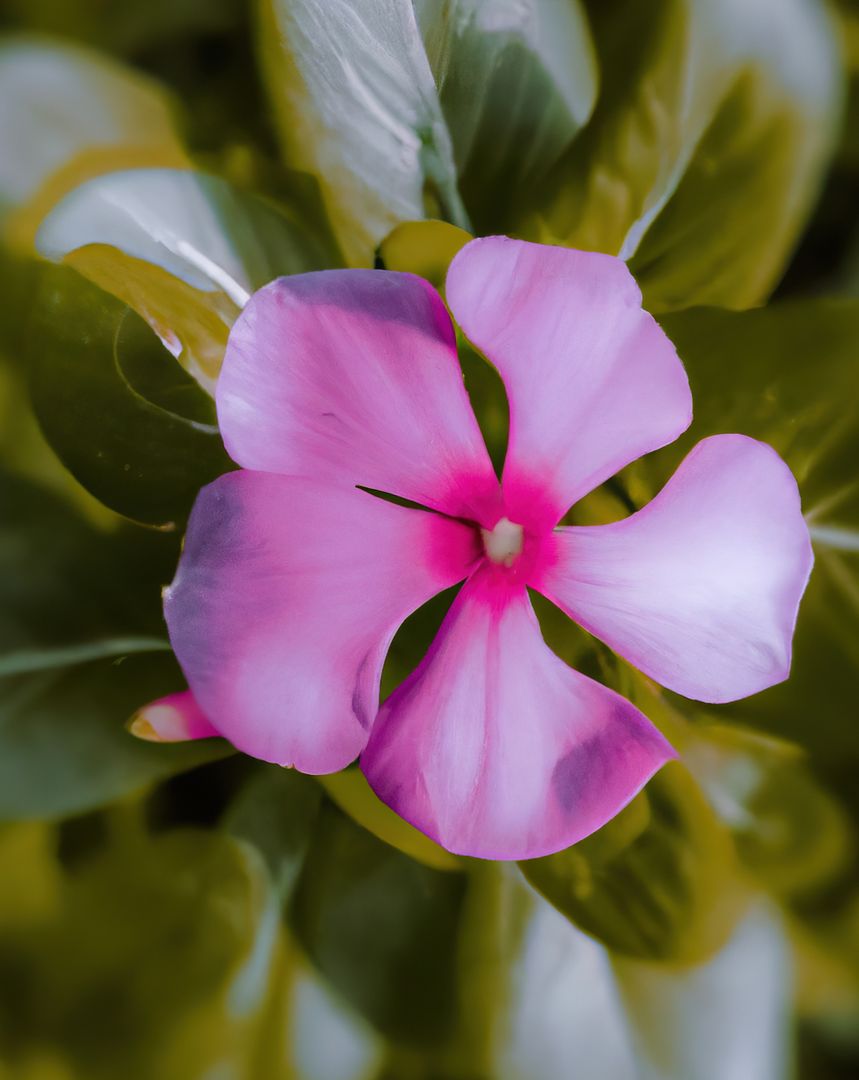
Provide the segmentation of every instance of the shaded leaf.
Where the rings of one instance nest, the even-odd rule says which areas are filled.
[[[59,4],[54,0],[6,0],[6,7],[12,19],[32,32],[56,34],[79,39],[106,49],[133,52],[173,37],[195,31],[213,33],[219,30],[234,29],[243,0],[151,0],[144,6],[122,3],[106,5],[100,0],[64,0]]]
[[[456,991],[457,962],[456,951],[457,927],[465,896],[465,880],[463,875],[435,870],[413,860],[355,824],[330,802],[326,802],[292,904],[290,921],[298,941],[331,985],[384,1035],[407,1044],[434,1045],[451,1032],[460,1006]]]
[[[166,639],[140,636],[108,638],[76,645],[43,649],[31,648],[8,652],[0,657],[0,677],[37,672],[49,671],[95,660],[141,653],[169,651],[170,646]]]
[[[184,520],[200,487],[232,467],[215,424],[212,403],[181,371],[148,328],[122,304],[64,267],[47,270],[37,299],[31,342],[31,392],[34,409],[48,442],[78,481],[107,506],[135,520],[156,525]],[[131,372],[142,372],[150,399],[157,396],[170,405],[157,404],[140,394],[130,382]]]
[[[571,920],[618,954],[683,963],[698,963],[721,948],[733,928],[741,897],[736,884],[732,842],[687,771],[678,762],[669,762],[629,807],[607,827],[571,848],[548,857],[519,863],[528,880]],[[647,811],[635,805],[645,799]]]
[[[303,864],[315,826],[323,795],[316,779],[278,766],[260,765],[231,805],[223,823],[228,832],[256,848],[266,863],[281,900],[285,901],[289,896]]]
[[[259,198],[239,191],[218,177],[188,170],[138,169],[100,176],[74,190],[49,214],[39,229],[37,244],[42,255],[66,262],[135,309],[152,327],[170,351],[206,390],[213,392],[230,327],[251,293],[277,276],[324,268],[339,263],[339,255],[324,234]]]
[[[216,1069],[226,1058],[238,1069],[236,1076],[288,1077],[284,1046],[268,1032],[268,1070],[251,1071],[261,1033],[278,950],[278,923],[266,920],[272,902],[263,866],[252,850],[222,834],[180,830],[153,838],[127,830],[121,839],[92,856],[76,873],[63,876],[57,910],[12,943],[0,933],[0,956],[9,963],[16,954],[26,966],[26,980],[3,981],[4,1048],[14,1061],[39,1045],[49,1046],[72,1066],[73,1074],[97,1080],[114,1080],[118,1068],[132,1080],[183,1080]]]
[[[788,898],[805,898],[828,887],[847,870],[854,848],[846,817],[834,798],[816,780],[798,748],[732,725],[707,723],[696,724],[684,750],[684,761],[701,784],[721,819],[731,828],[739,858],[765,889]]]
[[[182,686],[181,673],[168,651],[129,655],[128,640],[165,649],[158,590],[175,560],[176,540],[159,534],[119,531],[110,536],[82,520],[70,506],[27,481],[0,474],[0,501],[5,509],[0,522],[0,663],[7,673],[0,677],[0,819],[60,816],[89,809],[161,778],[230,752],[226,745],[216,740],[162,748],[132,739],[123,725],[140,704]],[[54,652],[54,664],[42,663],[47,652]],[[103,659],[92,659],[96,646]]]
[[[133,740],[123,725],[143,700],[182,683],[181,673],[169,653],[127,658],[120,651],[113,660],[79,664],[47,672],[3,678],[0,711],[0,820],[62,817],[94,808],[176,773],[232,752],[220,739],[162,747]]]
[[[478,231],[499,231],[513,208],[555,163],[589,117],[597,95],[596,63],[586,17],[579,0],[455,0],[441,5],[434,0],[415,0],[415,6],[444,117],[450,132],[462,196]]]
[[[835,34],[824,6],[810,0],[746,2],[742,0],[664,0],[643,6],[634,0],[593,1],[587,4],[599,56],[603,87],[592,120],[555,169],[544,190],[535,195],[532,214],[518,228],[531,238],[617,254],[629,260],[651,309],[662,310],[704,303],[747,308],[763,299],[775,283],[805,221],[835,139],[841,90]]]
[[[659,487],[695,441],[719,431],[736,431],[768,441],[785,459],[798,479],[817,562],[799,613],[790,681],[751,698],[713,711],[797,742],[811,749],[813,759],[831,772],[850,769],[849,788],[859,751],[859,731],[852,721],[859,684],[859,526],[859,368],[856,361],[856,342],[859,338],[859,301],[808,300],[779,303],[763,310],[738,313],[696,309],[662,319],[689,373],[696,411],[691,429],[675,444],[641,461],[628,471],[628,488],[639,506]]]

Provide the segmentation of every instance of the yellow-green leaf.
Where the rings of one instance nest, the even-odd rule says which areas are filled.
[[[359,769],[350,769],[338,773],[320,777],[320,781],[329,796],[339,807],[359,824],[379,838],[413,858],[435,869],[448,870],[462,869],[462,861],[448,852],[401,818],[381,802],[369,786]]]
[[[766,296],[784,266],[816,194],[836,134],[841,94],[840,65],[834,29],[823,5],[814,0],[658,0],[654,2],[592,0],[588,5],[601,65],[602,89],[592,120],[556,168],[547,186],[534,197],[532,214],[520,223],[520,231],[532,238],[621,255],[630,262],[653,311],[704,304],[747,308]]]
[[[404,222],[393,229],[379,245],[378,257],[385,269],[413,273],[428,280],[442,292],[448,268],[454,256],[472,237],[470,233],[446,222],[434,220]]]

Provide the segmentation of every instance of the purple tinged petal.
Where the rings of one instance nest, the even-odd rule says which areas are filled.
[[[503,484],[509,515],[516,520],[534,516],[535,494],[543,492],[537,512],[543,524],[554,525],[571,504],[635,459],[676,439],[691,422],[691,397],[686,374],[670,341],[649,314],[641,309],[641,293],[623,261],[613,256],[490,236],[467,244],[452,261],[446,284],[446,298],[461,329],[499,371],[510,401],[510,435]]]
[[[216,394],[220,427],[229,453],[244,468],[311,477],[324,482],[359,485],[401,496],[448,514],[485,521],[498,507],[499,487],[463,383],[452,324],[440,296],[428,283],[411,274],[368,270],[332,270],[293,276],[274,281],[253,296],[232,330]]]
[[[476,531],[435,514],[401,507],[355,489],[326,485],[305,479],[242,471],[225,475],[201,491],[193,510],[176,578],[165,594],[165,613],[173,647],[196,699],[216,730],[247,754],[312,773],[333,772],[352,762],[363,746],[376,713],[382,664],[393,634],[407,615],[439,591],[464,578],[476,556]]]
[[[799,605],[814,560],[794,476],[772,448],[742,435],[718,435],[698,443],[654,500],[631,517],[605,526],[559,529],[554,535],[554,552],[547,557],[547,570],[531,584],[553,600],[574,619],[657,682],[687,697],[714,703],[740,699],[786,679],[789,673],[792,637]]]
[[[383,705],[360,764],[376,794],[404,818],[453,853],[492,859],[525,859],[546,855],[571,845],[597,829],[622,809],[673,752],[666,740],[640,712],[617,694],[568,667],[546,647],[524,588],[507,594],[501,603],[495,589],[484,587],[484,574],[478,573],[464,586],[422,664]]]

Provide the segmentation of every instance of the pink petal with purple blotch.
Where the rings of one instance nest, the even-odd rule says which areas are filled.
[[[610,690],[570,668],[546,647],[524,588],[502,595],[493,587],[487,588],[482,570],[463,587],[422,664],[383,705],[360,764],[376,795],[412,824],[454,853],[493,859],[524,859],[546,855],[571,845],[600,827],[626,805],[661,765],[675,754],[661,734],[634,706]]]

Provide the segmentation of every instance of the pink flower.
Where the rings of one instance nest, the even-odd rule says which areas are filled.
[[[232,331],[216,396],[226,448],[241,467],[201,491],[191,517],[178,573],[164,600],[171,641],[189,682],[195,733],[219,732],[245,753],[314,774],[340,770],[360,754],[362,769],[381,800],[452,852],[498,859],[531,858],[567,847],[607,822],[674,752],[647,718],[619,695],[565,665],[543,642],[525,586],[538,590],[652,679],[690,698],[724,703],[786,679],[798,604],[813,562],[795,480],[771,447],[736,434],[699,442],[655,500],[622,522],[596,527],[557,527],[569,506],[637,457],[673,441],[692,420],[687,375],[670,342],[641,305],[640,293],[621,259],[493,237],[468,243],[451,265],[445,290],[451,311],[469,340],[499,369],[511,404],[509,446],[501,483],[494,472],[464,388],[450,318],[434,288],[413,275],[369,270],[328,271],[278,279],[254,295]],[[379,681],[386,650],[403,619],[439,591],[465,581],[423,663],[379,708]],[[360,489],[388,492],[427,508],[405,508]]]

